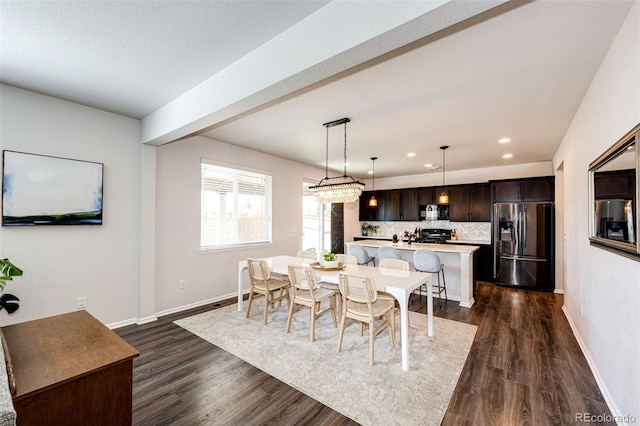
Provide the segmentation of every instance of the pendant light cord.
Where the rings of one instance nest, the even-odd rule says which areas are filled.
[[[442,146],[439,148],[443,151],[443,155],[442,172],[443,170],[442,177],[442,181],[443,181],[442,185],[445,186],[445,153],[447,148],[448,150],[449,146]]]
[[[345,121],[344,126],[344,172],[343,177],[346,178],[347,176],[347,124]]]
[[[443,184],[441,185],[445,186],[445,155],[446,149],[443,148],[443,180]]]
[[[325,178],[328,179],[328,171],[329,151],[329,126],[327,125],[325,125],[326,129],[326,152],[325,171]]]

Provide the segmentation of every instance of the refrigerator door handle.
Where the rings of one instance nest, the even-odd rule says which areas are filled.
[[[526,253],[527,239],[527,230],[528,232],[527,223],[527,213],[526,208],[525,206],[525,210],[522,214],[522,235],[523,249],[523,253]]]
[[[523,241],[522,240],[522,212],[518,211],[517,211],[515,216],[516,222],[516,244],[514,252],[516,254],[520,254],[522,251],[521,245]]]
[[[499,256],[500,260],[508,260],[527,261],[531,261],[544,262],[548,260],[544,258],[531,258],[514,255],[515,256]]]

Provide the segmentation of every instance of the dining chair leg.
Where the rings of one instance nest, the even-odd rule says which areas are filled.
[[[265,304],[264,308],[263,321],[264,325],[266,325],[268,320],[268,314],[269,302],[271,298],[271,300],[272,308],[274,305],[273,297],[270,297],[271,293],[272,292],[268,292],[265,296]]]
[[[311,307],[310,306],[311,314],[311,326],[310,337],[310,341],[313,342],[315,337],[315,331],[316,313],[317,303],[313,303]]]
[[[334,328],[337,328],[336,309],[336,298],[332,297],[330,297],[329,300],[332,317],[334,326]]]
[[[246,313],[245,318],[248,318],[250,313],[251,305],[252,307],[253,295],[253,291],[250,291]]]
[[[372,367],[373,366],[374,360],[374,348],[375,332],[374,328],[375,328],[373,324],[369,324],[369,363]]]
[[[337,347],[338,354],[341,350],[342,343],[345,326],[345,319],[346,315],[343,313],[341,317],[341,320],[339,333]]]
[[[388,316],[389,314],[388,323],[388,331],[390,343],[393,348],[395,345],[395,314],[394,310],[390,310]]]
[[[292,302],[289,306],[288,319],[287,317],[286,331],[287,335],[290,331],[290,328],[293,314],[294,306]]]

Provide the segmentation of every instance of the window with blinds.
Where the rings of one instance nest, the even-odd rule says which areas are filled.
[[[200,245],[202,250],[238,247],[272,242],[272,176],[258,172],[226,167],[210,163],[201,162],[201,241]]]

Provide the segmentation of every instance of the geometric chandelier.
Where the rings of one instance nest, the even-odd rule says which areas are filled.
[[[356,201],[360,196],[365,186],[364,184],[347,175],[346,167],[347,163],[347,142],[346,123],[350,122],[348,117],[322,124],[326,127],[326,155],[325,178],[320,181],[317,186],[312,186],[308,189],[320,203],[343,203]],[[343,176],[333,177],[328,177],[329,137],[329,127],[344,124],[344,172]],[[341,179],[336,183],[329,183],[334,179]]]

